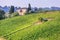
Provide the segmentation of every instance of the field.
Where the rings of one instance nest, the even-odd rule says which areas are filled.
[[[60,12],[58,11],[54,11],[54,12],[40,13],[36,13],[32,14],[32,13],[28,15],[20,16],[15,17],[2,20],[0,20],[0,38],[2,40],[1,38],[3,38],[3,40],[6,39],[7,40],[60,40]],[[45,18],[51,19],[46,22],[40,22],[39,18],[42,18],[40,17]]]

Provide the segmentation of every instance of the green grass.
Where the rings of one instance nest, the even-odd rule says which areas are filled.
[[[45,14],[43,13],[39,13],[31,14],[23,16],[20,16],[16,17],[3,20],[0,21],[0,36],[4,36],[8,40],[59,40],[60,38],[60,13],[56,11],[55,12],[51,12],[50,15],[48,11],[47,15],[45,12]],[[40,17],[47,18],[52,18],[54,20],[45,22],[41,23],[43,24],[38,25],[34,25],[32,24],[38,21],[38,17],[39,19]],[[9,35],[10,33],[12,33],[14,34]],[[6,36],[4,35],[8,35],[9,36]],[[32,25],[32,26],[31,27],[31,25]],[[28,27],[28,28],[27,29],[27,27]],[[25,28],[25,29],[24,30],[24,28]],[[23,29],[23,30],[22,31],[22,29]],[[18,30],[19,30],[19,31],[18,32]],[[14,33],[14,32],[15,32],[16,33]]]

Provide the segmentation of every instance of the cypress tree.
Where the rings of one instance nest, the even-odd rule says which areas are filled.
[[[14,6],[11,6],[9,13],[11,14],[14,13]]]

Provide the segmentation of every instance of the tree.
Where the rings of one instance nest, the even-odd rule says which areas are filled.
[[[37,7],[34,8],[36,12],[38,9]]]
[[[14,13],[14,6],[11,6],[9,13],[11,14]]]
[[[28,7],[27,12],[30,12],[31,10],[31,4],[28,4]]]
[[[42,12],[44,11],[43,8],[39,8],[39,12],[43,13]]]
[[[4,11],[0,9],[0,20],[5,18],[5,12]]]

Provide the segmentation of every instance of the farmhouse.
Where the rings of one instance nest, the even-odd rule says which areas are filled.
[[[25,15],[26,11],[27,13],[27,8],[21,8],[16,11],[20,14],[18,15]]]
[[[26,14],[28,9],[29,8],[21,8],[16,11],[20,14],[18,15],[22,15],[21,16]],[[34,13],[38,11],[34,9],[36,8],[31,8],[33,9],[29,10],[29,13]]]

